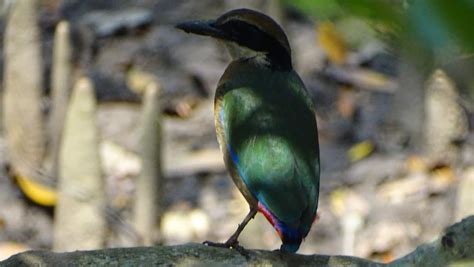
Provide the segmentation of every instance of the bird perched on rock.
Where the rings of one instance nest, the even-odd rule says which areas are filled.
[[[293,69],[289,42],[283,30],[273,19],[262,13],[247,9],[238,9],[227,12],[215,20],[183,22],[176,27],[186,32],[213,37],[224,43],[228,49],[233,59],[218,83],[214,104],[216,133],[227,168],[234,182],[250,205],[250,211],[233,235],[223,244],[208,242],[206,244],[237,248],[239,234],[259,210],[273,226],[282,240],[281,250],[287,252],[296,252],[309,231],[315,218],[318,204],[320,163],[317,126],[312,103],[301,79]]]

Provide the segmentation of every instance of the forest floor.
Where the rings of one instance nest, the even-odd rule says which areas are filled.
[[[165,187],[161,232],[163,244],[179,244],[187,242],[225,241],[248,212],[248,206],[232,182],[225,170],[214,132],[213,105],[214,88],[229,60],[223,48],[207,39],[183,34],[172,27],[176,22],[197,17],[214,17],[235,6],[230,0],[215,5],[213,0],[195,2],[177,1],[136,1],[118,1],[107,8],[88,0],[80,4],[73,2],[62,11],[78,30],[86,24],[97,36],[94,41],[97,50],[92,60],[80,64],[94,81],[99,101],[97,120],[101,135],[100,153],[106,185],[107,207],[103,210],[107,214],[109,229],[107,247],[137,246],[137,237],[131,225],[131,209],[133,205],[134,182],[140,170],[140,163],[137,153],[138,125],[141,109],[140,96],[127,87],[125,65],[134,65],[144,72],[151,73],[161,85],[163,112],[163,152]],[[318,47],[315,28],[311,22],[290,11],[284,25],[292,45],[295,68],[302,77],[315,103],[320,133],[320,148],[322,171],[318,213],[319,217],[298,253],[305,254],[343,254],[388,261],[408,253],[420,244],[432,240],[456,220],[457,187],[468,167],[474,165],[474,150],[469,143],[460,148],[457,164],[443,165],[432,163],[425,155],[391,140],[385,143],[376,138],[388,130],[383,126],[389,116],[389,110],[386,103],[392,100],[394,94],[354,88],[349,89],[320,75],[325,63],[324,51]],[[4,168],[0,168],[0,260],[10,252],[25,249],[51,249],[52,243],[54,209],[36,205],[27,199]],[[241,235],[240,242],[245,248],[276,249],[281,245],[278,236],[263,216],[257,215]],[[146,29],[132,30],[120,34],[99,29],[97,25],[120,23],[113,16],[125,16],[132,7],[144,21],[150,20]],[[58,17],[56,7],[44,6],[41,11],[45,58],[50,54],[54,19]],[[395,70],[398,66],[396,57],[381,49],[373,55],[383,58],[381,64]],[[353,156],[355,145],[368,141],[375,148],[360,156]],[[0,166],[7,166],[5,141],[0,131]],[[77,55],[80,63],[87,50],[82,48]],[[351,52],[357,56],[361,50]],[[397,82],[397,75],[390,77]]]

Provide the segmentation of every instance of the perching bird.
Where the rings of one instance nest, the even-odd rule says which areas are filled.
[[[312,103],[303,83],[292,67],[290,44],[281,27],[272,19],[266,15],[249,9],[237,9],[226,13],[215,20],[183,22],[176,27],[186,32],[213,37],[223,42],[228,49],[233,59],[221,78],[215,96],[215,123],[218,140],[228,170],[234,182],[250,205],[250,211],[233,235],[221,246],[238,248],[238,235],[259,210],[274,227],[282,241],[281,250],[287,252],[296,252],[309,231],[315,218],[318,204],[320,163],[317,125]],[[220,245],[215,243],[206,242],[211,245]]]

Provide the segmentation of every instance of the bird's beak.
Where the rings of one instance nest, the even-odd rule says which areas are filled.
[[[214,20],[210,20],[206,21],[190,21],[181,23],[176,25],[176,28],[180,29],[186,32],[187,33],[192,33],[200,35],[209,36],[216,38],[223,39],[228,39],[227,33],[223,31],[217,27]]]

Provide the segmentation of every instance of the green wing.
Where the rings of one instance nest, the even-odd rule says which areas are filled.
[[[251,193],[262,203],[280,220],[290,225],[310,227],[316,211],[319,186],[319,153],[316,122],[311,102],[299,77],[293,72],[283,72],[275,73],[265,68],[261,69],[256,68],[244,71],[234,70],[233,79],[222,82],[218,92],[221,96],[221,104],[219,117],[224,133],[225,143],[239,174]]]

